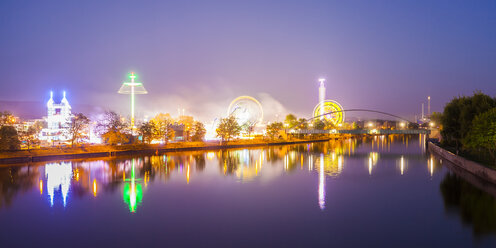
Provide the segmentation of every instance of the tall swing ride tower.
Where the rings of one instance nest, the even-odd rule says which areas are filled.
[[[129,82],[123,82],[123,83],[118,92],[120,94],[127,94],[131,95],[131,124],[132,128],[135,128],[135,95],[138,94],[146,94],[148,93],[141,82],[139,82],[135,81],[136,77],[136,75],[132,71],[129,76],[129,77],[131,81]]]

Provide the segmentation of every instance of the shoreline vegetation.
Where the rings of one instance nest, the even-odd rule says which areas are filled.
[[[13,151],[0,152],[0,164],[14,164],[49,161],[74,159],[104,157],[112,157],[116,156],[137,154],[150,155],[156,155],[171,152],[186,151],[209,150],[216,150],[234,148],[261,147],[264,146],[283,145],[305,143],[323,142],[338,139],[344,139],[352,137],[352,135],[339,135],[327,137],[300,139],[295,138],[288,140],[281,139],[277,140],[262,139],[248,140],[239,140],[227,142],[212,141],[206,142],[182,142],[163,144],[135,144],[114,146],[106,145],[86,145],[75,147],[50,147],[37,149]]]
[[[496,169],[496,99],[477,90],[472,96],[460,96],[453,98],[450,102],[446,104],[442,113],[436,113],[436,121],[441,124],[440,128],[441,132],[440,146],[444,149],[465,158],[476,162],[492,169]]]

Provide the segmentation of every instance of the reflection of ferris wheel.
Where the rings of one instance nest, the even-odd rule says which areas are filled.
[[[323,117],[332,123],[332,124],[337,125],[344,122],[345,118],[345,114],[344,114],[342,106],[337,102],[332,100],[325,100],[317,105],[314,109],[313,113],[314,117],[315,117],[319,116],[321,112],[321,108],[324,108],[324,113],[334,112],[335,113],[327,114]]]
[[[234,116],[238,122],[240,126],[247,125],[252,126],[258,123],[262,122],[263,116],[263,110],[261,105],[259,101],[252,97],[248,96],[240,96],[232,101],[228,109],[228,116]]]

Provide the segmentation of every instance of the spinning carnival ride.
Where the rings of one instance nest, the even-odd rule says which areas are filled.
[[[332,124],[336,126],[343,123],[345,119],[345,114],[341,105],[337,102],[333,100],[325,100],[316,105],[313,112],[313,116],[316,117],[323,115],[320,113],[331,113],[329,114],[325,114],[323,119],[327,119],[326,120],[331,122]]]
[[[240,96],[232,101],[228,109],[228,116],[234,116],[240,126],[254,126],[258,123],[261,123],[263,119],[263,110],[261,105],[259,101],[252,97],[248,96]]]
[[[337,102],[333,100],[326,100],[326,94],[325,79],[321,77],[318,81],[320,82],[319,91],[319,102],[314,109],[313,114],[314,118],[320,117],[318,118],[323,121],[324,119],[331,122],[335,126],[339,126],[337,125],[344,123],[345,117],[342,106]]]

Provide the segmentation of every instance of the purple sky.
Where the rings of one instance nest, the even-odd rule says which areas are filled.
[[[126,113],[128,109],[128,97],[116,93],[128,72],[135,71],[151,94],[138,97],[140,115],[151,115],[158,111],[176,113],[178,106],[206,121],[225,113],[230,101],[240,95],[251,95],[263,102],[268,119],[273,119],[275,114],[291,112],[308,117],[318,100],[318,77],[327,77],[327,98],[337,100],[346,108],[370,108],[410,117],[420,112],[420,106],[429,94],[432,98],[432,109],[437,112],[454,96],[480,90],[492,96],[496,95],[496,1],[242,1],[101,1],[29,1],[5,0],[0,2],[2,13],[0,17],[0,70],[2,77],[0,100],[46,101],[50,90],[59,91],[66,90],[71,103],[96,105]]]

